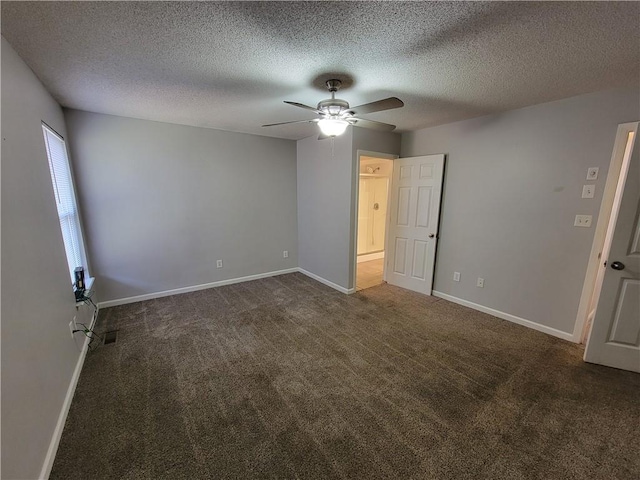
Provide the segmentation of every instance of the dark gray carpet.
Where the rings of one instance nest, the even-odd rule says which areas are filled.
[[[637,479],[640,471],[640,375],[583,363],[581,347],[455,304],[384,285],[346,297],[302,275],[293,274],[101,310],[97,331],[120,329],[117,342],[88,353],[50,478],[63,479],[363,478],[498,479]]]

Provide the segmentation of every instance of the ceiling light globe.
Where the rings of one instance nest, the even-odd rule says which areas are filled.
[[[327,136],[332,137],[338,136],[343,134],[349,124],[346,120],[328,118],[324,118],[318,122],[319,127],[322,133]]]

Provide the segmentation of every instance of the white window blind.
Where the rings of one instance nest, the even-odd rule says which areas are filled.
[[[57,209],[72,283],[74,282],[74,271],[76,267],[82,266],[86,267],[79,218],[65,142],[58,134],[43,124],[43,131]],[[87,271],[84,276],[89,276]]]

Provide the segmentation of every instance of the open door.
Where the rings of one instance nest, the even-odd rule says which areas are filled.
[[[387,255],[386,282],[421,293],[431,295],[434,269],[444,164],[444,154],[395,159],[391,187],[389,225],[387,236]]]
[[[637,139],[638,123],[623,126],[627,129],[625,146],[619,178],[612,178],[617,184],[607,235],[610,239],[610,247],[608,252],[603,252],[601,268],[605,269],[595,316],[584,357],[585,361],[633,371],[640,373],[640,156]]]

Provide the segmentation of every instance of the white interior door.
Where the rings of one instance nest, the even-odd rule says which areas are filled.
[[[633,371],[640,372],[640,162],[639,145],[635,138],[637,127],[635,132],[628,133],[633,136],[627,144],[628,152],[625,152],[619,185],[616,195],[620,197],[611,214],[611,240],[609,252],[602,257],[606,267],[595,316],[584,357],[585,361]]]
[[[380,252],[384,251],[387,216],[388,188],[388,179],[383,177],[370,177],[359,179],[358,224],[357,255]]]
[[[386,279],[388,283],[418,292],[430,295],[432,290],[434,268],[444,163],[444,155],[430,155],[420,157],[400,158],[395,160],[391,185],[389,225],[387,239],[387,258]]]

